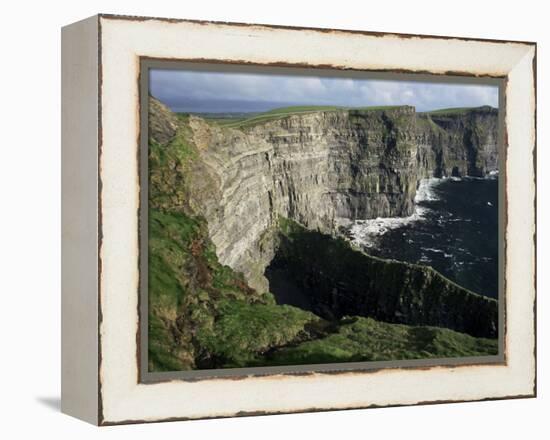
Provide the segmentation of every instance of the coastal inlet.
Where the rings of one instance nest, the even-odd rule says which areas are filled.
[[[415,199],[416,207],[413,216],[401,218],[382,218],[353,221],[344,228],[345,235],[349,237],[354,245],[372,255],[415,263],[429,265],[453,281],[475,292],[494,298],[498,298],[498,173],[493,173],[485,178],[465,178],[426,179],[421,182]]]

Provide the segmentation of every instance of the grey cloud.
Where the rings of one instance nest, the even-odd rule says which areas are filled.
[[[494,86],[467,84],[433,83],[408,81],[395,81],[366,79],[238,73],[229,73],[169,70],[152,70],[150,78],[151,94],[177,111],[217,112],[242,111],[262,111],[279,106],[290,105],[334,105],[356,107],[378,105],[412,105],[421,111],[452,107],[469,107],[487,105],[498,107],[498,88]]]

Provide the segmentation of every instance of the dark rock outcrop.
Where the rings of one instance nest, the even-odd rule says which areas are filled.
[[[313,312],[326,319],[337,320],[345,316],[359,316],[370,317],[383,322],[444,327],[478,337],[497,338],[498,307],[495,300],[471,292],[457,285],[429,267],[373,257],[351,248],[347,242],[315,231],[310,231],[290,221],[282,219],[282,232],[276,255],[272,265],[281,269],[300,287],[301,293],[307,295]]]
[[[163,145],[170,141],[176,134],[178,126],[177,116],[164,105],[154,98],[150,98],[148,111],[149,131],[149,139],[161,145]]]

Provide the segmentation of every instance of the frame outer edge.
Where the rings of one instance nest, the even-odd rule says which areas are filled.
[[[62,268],[61,379],[61,412],[95,425],[99,424],[98,364],[99,357],[98,332],[98,241],[98,144],[99,122],[98,93],[98,16],[93,16],[62,28],[61,36],[62,56],[61,66],[62,74],[62,125],[61,129],[62,151]]]
[[[96,139],[98,143],[96,147],[97,156],[96,160],[99,167],[101,159],[101,89],[101,19],[114,19],[136,21],[154,20],[150,18],[115,16],[102,14],[95,17],[97,28],[97,39],[98,43],[97,52],[97,101],[98,122]],[[153,420],[129,419],[121,421],[112,421],[103,419],[101,404],[101,377],[99,369],[97,375],[97,418],[95,422],[101,425],[114,425],[130,423],[157,422],[177,420],[192,420],[196,418],[177,417]],[[477,401],[536,397],[536,295],[535,298],[535,372],[533,394],[521,394],[495,398],[420,402],[412,405],[420,405],[442,403]],[[100,168],[97,168],[97,213],[100,217],[97,225],[98,241],[96,249],[98,266],[97,270],[98,284],[101,281],[101,256],[99,250],[101,246],[101,183]],[[533,149],[533,163],[535,167],[535,210],[536,208],[536,53],[533,62],[533,73],[535,89],[535,143]],[[266,412],[241,412],[231,416],[245,416],[294,413],[317,411],[321,410],[312,408],[298,411]],[[98,294],[97,301],[99,308],[96,312],[98,328],[98,339],[100,338],[101,312],[100,296]],[[506,43],[506,41],[486,40],[467,38],[462,39],[449,36],[450,39]],[[101,365],[101,344],[98,340],[97,365]],[[241,25],[234,23],[201,22],[201,24],[228,24]],[[302,28],[323,32],[332,31],[312,28]],[[227,416],[216,416],[212,417],[198,417],[199,419],[208,418],[222,418]],[[536,44],[529,42],[516,42],[528,46]],[[425,38],[448,38],[446,37],[418,36]],[[332,411],[338,408],[325,408],[321,411]],[[285,28],[284,26],[280,27],[267,25],[268,28]],[[356,407],[361,408],[377,407],[377,405]],[[388,407],[395,406],[410,406],[411,404],[403,405],[387,405]],[[169,19],[158,19],[162,21],[173,22]],[[534,231],[536,240],[536,217]],[[193,22],[193,20],[180,20],[184,22]],[[536,265],[534,276],[536,282]],[[536,261],[536,246],[535,248],[535,263]],[[255,26],[246,24],[242,26]],[[341,31],[352,33],[354,31]],[[96,295],[100,288],[99,284]],[[536,294],[536,284],[535,285],[535,296]],[[344,409],[352,409],[352,407]]]
[[[537,68],[538,48],[537,43],[533,43],[534,49],[534,53],[532,63],[533,85],[534,101],[533,117],[534,129],[533,162],[534,198],[533,204],[534,214],[534,228],[533,235],[534,257],[534,297],[533,312],[534,324],[534,371],[533,396],[535,399],[538,394],[538,355],[537,351],[538,347],[537,324],[538,318],[537,314],[538,298],[538,291],[537,287],[538,273],[537,267],[538,257],[538,248],[537,244],[538,230],[537,216],[538,210],[538,194],[537,185],[538,175],[537,171],[538,159],[538,139],[537,128],[538,100],[537,86],[538,82],[537,74],[538,72]]]
[[[536,45],[535,41],[498,39],[471,37],[454,36],[427,34],[404,33],[389,31],[369,31],[357,29],[348,29],[308,26],[242,22],[215,20],[207,20],[163,17],[105,13],[99,13],[98,16],[105,19],[125,21],[135,21],[139,22],[154,21],[158,21],[168,23],[189,23],[203,25],[214,25],[238,27],[260,27],[274,30],[311,31],[322,33],[338,33],[353,34],[378,37],[393,36],[404,39],[411,38],[426,38],[442,40],[450,40],[495,43],[503,43],[529,45]]]

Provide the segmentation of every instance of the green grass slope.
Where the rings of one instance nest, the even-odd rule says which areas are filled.
[[[297,345],[278,349],[272,352],[264,362],[269,365],[287,365],[367,361],[381,361],[415,359],[448,358],[496,354],[498,350],[496,340],[474,337],[443,328],[422,326],[417,327],[398,324],[393,324],[377,321],[371,318],[355,317],[341,319],[336,332],[325,337],[301,343]]]

